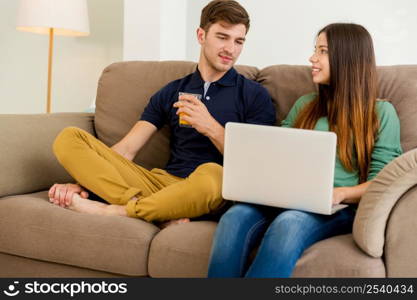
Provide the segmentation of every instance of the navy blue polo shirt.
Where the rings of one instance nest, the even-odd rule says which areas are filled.
[[[183,78],[171,82],[152,96],[142,115],[141,120],[148,121],[160,129],[167,123],[171,129],[171,141],[170,146],[171,154],[165,170],[173,175],[184,178],[188,176],[202,163],[213,162],[223,165],[223,156],[209,139],[193,128],[179,127],[179,118],[176,114],[177,108],[173,107],[174,103],[178,101],[179,92],[184,92],[204,95],[204,82],[198,70]],[[258,83],[248,79],[238,73],[232,67],[220,80],[211,83],[205,96],[202,100],[211,115],[223,126],[228,122],[238,122],[269,125],[274,125],[276,120],[275,109],[267,90]]]

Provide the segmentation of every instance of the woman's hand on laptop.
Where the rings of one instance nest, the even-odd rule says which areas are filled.
[[[339,204],[343,202],[346,204],[357,204],[360,200],[363,194],[364,194],[371,183],[371,181],[367,181],[367,182],[354,186],[336,187],[333,191],[333,205],[335,205]]]
[[[346,194],[345,187],[337,187],[333,189],[333,202],[332,200],[333,205],[337,205],[343,202],[346,198]]]

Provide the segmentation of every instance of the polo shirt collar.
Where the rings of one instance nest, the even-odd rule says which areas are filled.
[[[235,86],[237,83],[238,73],[233,67],[228,71],[217,81],[215,82],[217,83],[224,86]],[[203,86],[204,84],[204,80],[203,80],[197,66],[196,71],[192,74],[191,78],[190,85],[193,88],[198,88]]]

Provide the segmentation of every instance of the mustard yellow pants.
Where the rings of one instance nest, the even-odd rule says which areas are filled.
[[[221,195],[222,175],[222,167],[214,163],[206,163],[201,165],[187,178],[176,177],[161,169],[154,168],[150,171],[123,157],[87,132],[81,129],[73,127],[67,127],[57,137],[53,145],[54,153],[60,163],[79,184],[93,192],[111,204],[126,205],[126,211],[129,216],[143,219],[147,221],[164,221],[187,217],[188,218],[197,217],[218,210],[224,203]],[[138,200],[132,200],[135,196]]]

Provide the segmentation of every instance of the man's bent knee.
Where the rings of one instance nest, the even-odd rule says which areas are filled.
[[[75,127],[66,127],[61,131],[55,139],[54,143],[53,144],[53,151],[58,160],[61,160],[65,154],[69,153],[69,149],[76,139],[78,139],[85,133],[87,133],[85,131],[79,128]]]
[[[209,196],[208,199],[208,206],[211,211],[216,211],[222,208],[225,202],[222,197],[222,180],[223,168],[219,164],[213,163],[207,163],[199,166],[196,170],[194,176],[198,177],[199,188],[201,192]]]
[[[196,174],[200,174],[209,175],[215,178],[219,178],[221,181],[223,172],[223,167],[220,165],[216,163],[204,163],[196,168],[194,172]]]

